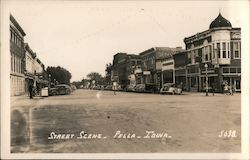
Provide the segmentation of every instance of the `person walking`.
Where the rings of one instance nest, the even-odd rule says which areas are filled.
[[[117,86],[117,82],[113,82],[113,88],[112,86],[114,93],[115,96],[116,94]]]
[[[215,91],[216,85],[215,83],[212,83],[212,95],[214,96],[215,95]]]
[[[228,87],[229,93],[229,95],[233,95],[233,90],[232,85],[231,83]]]
[[[224,88],[224,94],[227,95],[228,95],[229,91],[228,92],[229,87],[227,83],[225,83]]]
[[[28,88],[29,92],[29,96],[31,100],[33,97],[33,85],[30,81]]]

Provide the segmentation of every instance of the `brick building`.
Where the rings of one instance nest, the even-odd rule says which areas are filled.
[[[25,77],[24,73],[25,67],[25,59],[24,40],[24,36],[26,35],[24,31],[12,15],[10,15],[10,53],[11,57],[10,62],[11,67],[10,74],[10,80],[11,92],[11,96],[24,94],[25,92]]]
[[[241,28],[233,28],[230,22],[226,19],[219,13],[218,17],[213,21],[211,23],[208,30],[201,32],[189,37],[185,38],[184,40],[186,47],[188,57],[187,74],[187,86],[189,91],[203,91],[205,87],[205,64],[209,65],[208,66],[208,79],[209,87],[214,87],[216,91],[221,92],[223,91],[223,84],[227,83],[232,85],[236,91],[240,91],[241,85]]]

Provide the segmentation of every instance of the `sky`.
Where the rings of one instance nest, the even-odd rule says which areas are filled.
[[[184,38],[206,30],[208,29],[210,24],[218,15],[220,11],[222,16],[229,20],[233,27],[242,27],[244,15],[240,11],[244,1],[146,1],[56,1],[44,1],[18,0],[20,1],[9,0],[5,5],[26,33],[24,40],[28,43],[32,50],[37,53],[38,58],[44,63],[45,67],[50,66],[60,66],[65,68],[71,72],[72,76],[71,81],[77,81],[87,77],[85,76],[91,72],[98,72],[105,76],[105,68],[107,63],[111,63],[115,54],[119,52],[124,52],[130,54],[137,54],[153,47],[176,47],[180,46],[185,49]]]

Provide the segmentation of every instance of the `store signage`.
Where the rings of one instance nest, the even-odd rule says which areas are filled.
[[[239,32],[235,33],[231,33],[231,39],[233,40],[237,39],[241,39],[241,33],[237,33]]]
[[[143,71],[140,69],[135,69],[134,73],[137,74],[137,73],[141,73]]]
[[[209,73],[207,74],[211,73],[215,73],[215,70],[208,70],[206,71],[202,71],[203,74]]]
[[[143,74],[146,75],[150,75],[150,71],[143,71]]]

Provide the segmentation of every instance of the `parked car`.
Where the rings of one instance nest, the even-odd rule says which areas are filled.
[[[133,91],[131,92],[135,91],[135,86],[137,85],[128,85],[126,88],[127,93],[128,92],[130,92]]]
[[[136,92],[145,92],[145,84],[137,84],[134,89]]]
[[[174,83],[165,83],[161,89],[160,92],[162,94],[174,94],[172,95],[176,94],[180,94],[178,95],[182,94],[182,89],[177,87],[176,86]]]
[[[71,84],[70,86],[72,91],[75,91],[77,88],[75,85]]]
[[[138,92],[142,92],[155,93],[156,91],[156,85],[154,84],[137,84],[135,87],[135,91]]]
[[[112,85],[108,85],[103,89],[106,90],[112,90]]]
[[[71,93],[72,92],[71,87],[65,84],[58,84],[60,85],[55,85],[55,86],[49,89],[49,95],[53,96],[56,95],[67,95]]]

